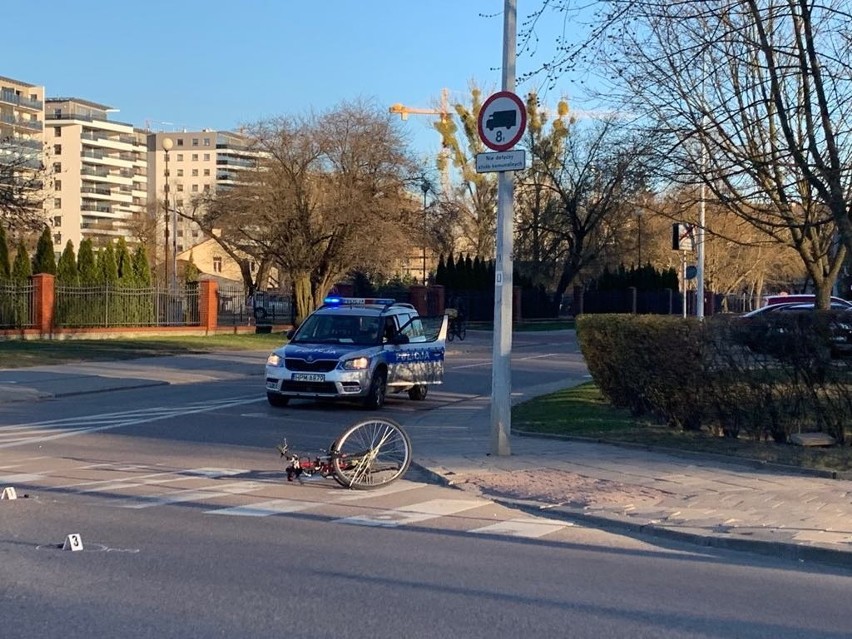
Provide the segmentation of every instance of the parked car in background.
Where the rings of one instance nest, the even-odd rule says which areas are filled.
[[[828,348],[832,357],[840,357],[852,355],[852,304],[838,298],[832,298],[830,310],[817,310],[814,303],[797,303],[771,304],[742,315],[740,319],[745,325],[745,343],[751,351],[763,353],[780,353],[794,345],[801,345],[811,336],[800,332],[804,329],[816,330],[821,326],[825,327],[825,337],[813,342],[815,348],[822,346]],[[818,322],[814,312],[825,314],[827,324]],[[795,343],[790,343],[788,339],[796,339]],[[795,337],[795,332],[799,330],[799,337]]]
[[[815,304],[816,300],[816,296],[812,294],[780,294],[764,297],[764,306],[768,306],[780,304],[807,303]],[[833,296],[830,298],[833,308],[835,303],[842,305],[845,308],[852,308],[852,302]]]

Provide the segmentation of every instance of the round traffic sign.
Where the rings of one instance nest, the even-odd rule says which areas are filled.
[[[526,126],[526,111],[524,103],[516,94],[506,91],[500,91],[488,97],[480,109],[478,120],[478,130],[480,138],[486,146],[496,151],[506,151],[514,146],[521,138]]]

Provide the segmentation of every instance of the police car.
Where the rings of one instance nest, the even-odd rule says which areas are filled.
[[[357,400],[366,408],[377,409],[384,405],[387,394],[406,392],[412,400],[425,400],[430,385],[442,383],[447,329],[447,316],[421,317],[411,304],[396,302],[392,299],[330,297],[297,328],[288,334],[289,342],[268,356],[266,367],[266,390],[269,403],[274,406],[286,406],[291,398]]]

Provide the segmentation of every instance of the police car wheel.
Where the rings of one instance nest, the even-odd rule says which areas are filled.
[[[377,410],[383,406],[386,398],[386,373],[383,371],[377,371],[373,376],[371,380],[369,391],[363,402],[364,407],[371,410]]]
[[[277,407],[284,407],[288,405],[290,398],[285,396],[279,395],[275,393],[269,393],[268,391],[267,396],[268,403],[272,406]]]
[[[424,385],[416,385],[408,390],[408,395],[411,400],[421,401],[425,399],[428,393],[428,386]]]

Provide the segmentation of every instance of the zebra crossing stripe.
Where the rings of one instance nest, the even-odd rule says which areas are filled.
[[[242,482],[217,486],[215,491],[196,490],[192,491],[183,491],[177,494],[173,492],[157,496],[145,496],[132,498],[134,503],[121,504],[121,507],[132,509],[140,509],[186,502],[202,501],[217,498],[226,497],[231,495],[248,493],[265,487],[261,484],[254,482]]]
[[[239,516],[256,517],[263,517],[280,514],[300,512],[321,506],[321,503],[280,499],[278,500],[273,500],[242,506],[210,510],[204,512],[205,514]]]
[[[478,534],[499,535],[529,538],[538,538],[557,531],[572,525],[570,522],[562,522],[554,520],[525,518],[523,519],[514,519],[495,523],[481,528],[469,530],[468,532]]]
[[[396,527],[425,521],[454,514],[489,504],[490,502],[483,500],[460,500],[438,499],[401,507],[396,509],[384,511],[372,516],[356,516],[334,520],[334,523],[381,527]]]

